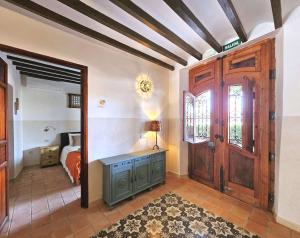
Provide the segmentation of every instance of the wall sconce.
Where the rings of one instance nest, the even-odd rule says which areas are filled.
[[[15,111],[14,110],[15,114],[16,116],[18,111],[19,110],[20,104],[19,98],[16,98],[14,105]]]
[[[46,126],[43,131],[46,132],[48,132],[51,128],[54,132],[56,129],[56,128],[52,126]]]
[[[153,91],[153,83],[150,78],[149,75],[145,74],[141,74],[137,77],[135,85],[137,94],[141,96],[141,97],[145,99],[149,99],[152,95]]]
[[[103,99],[99,101],[99,106],[102,108],[105,106],[106,102],[107,101]]]

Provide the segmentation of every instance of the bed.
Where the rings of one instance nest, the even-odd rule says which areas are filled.
[[[80,159],[81,155],[80,148],[80,143],[74,144],[74,142],[69,140],[71,140],[75,137],[73,136],[79,136],[80,138],[80,132],[67,132],[65,133],[61,133],[60,137],[61,141],[60,147],[61,149],[60,157],[60,161],[63,167],[73,183],[79,184],[80,182]]]

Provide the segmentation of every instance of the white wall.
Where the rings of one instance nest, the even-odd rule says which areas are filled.
[[[43,146],[56,145],[60,145],[60,133],[65,132],[80,131],[80,109],[72,108],[68,108],[68,93],[80,94],[80,85],[76,84],[54,82],[32,78],[22,80],[22,116],[23,138],[23,152],[24,166],[38,165],[40,162],[40,152],[39,147]],[[50,125],[50,129],[47,133],[43,130]]]
[[[299,149],[300,133],[300,108],[299,104],[300,98],[300,82],[299,78],[300,72],[300,33],[299,29],[300,21],[300,7],[297,7],[285,21],[282,31],[277,38],[277,71],[279,74],[277,78],[276,101],[276,109],[277,113],[276,130],[277,153],[276,172],[277,177],[276,182],[276,204],[275,211],[277,215],[277,220],[284,224],[300,231],[300,153]]]
[[[151,63],[113,48],[101,43],[84,39],[29,18],[7,9],[0,7],[0,18],[5,20],[0,22],[0,43],[9,45],[81,64],[88,66],[88,84],[88,124],[89,144],[88,148],[89,162],[89,200],[93,201],[102,197],[102,170],[100,164],[97,160],[104,157],[146,148],[153,146],[153,133],[148,133],[143,137],[144,122],[150,119],[158,118],[163,120],[163,128],[168,128],[168,91],[169,71]],[[135,92],[135,79],[141,73],[148,73],[153,81],[155,90],[152,98],[145,100],[140,98]],[[168,137],[166,129],[159,134],[161,146],[166,146]],[[106,104],[104,108],[99,107],[99,99],[106,99]]]
[[[9,159],[8,157],[9,163],[9,176],[11,179],[16,178],[23,168],[23,143],[22,138],[23,134],[22,125],[22,110],[20,110],[15,114],[15,110],[14,104],[17,98],[21,99],[22,94],[21,93],[21,79],[19,74],[13,66],[12,67],[11,61],[7,60],[6,56],[7,55],[0,51],[0,57],[7,63],[8,71],[7,79],[8,81],[8,106],[7,110],[8,118],[8,133],[9,141],[8,145]]]

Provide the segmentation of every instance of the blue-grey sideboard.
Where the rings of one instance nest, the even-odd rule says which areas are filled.
[[[158,150],[149,150],[119,155],[98,160],[103,164],[103,198],[106,203],[111,206],[148,188],[165,181],[166,161],[166,149],[162,149]]]

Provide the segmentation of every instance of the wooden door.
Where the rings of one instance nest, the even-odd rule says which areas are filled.
[[[0,222],[1,228],[5,222],[8,215],[7,188],[7,177],[8,179],[7,173],[8,169],[7,167],[8,163],[7,161],[8,157],[7,138],[7,100],[7,66],[5,62],[0,58]]]
[[[224,138],[223,162],[224,170],[224,192],[248,203],[267,208],[268,202],[268,177],[269,129],[269,80],[270,58],[270,43],[268,41],[240,51],[225,57],[223,61],[223,104]]]
[[[219,114],[220,108],[219,104],[220,80],[220,61],[216,60],[205,65],[202,65],[191,70],[189,76],[189,83],[190,93],[185,93],[185,113],[184,124],[186,141],[189,141],[189,176],[194,179],[214,188],[219,188],[219,157],[216,152],[216,139],[219,133]]]

